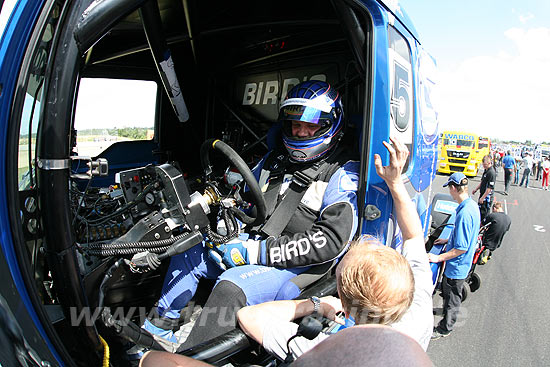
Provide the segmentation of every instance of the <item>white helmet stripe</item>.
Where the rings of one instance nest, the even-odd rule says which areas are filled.
[[[280,110],[286,106],[291,105],[299,105],[307,107],[311,107],[322,111],[323,112],[328,113],[332,110],[332,106],[333,102],[330,98],[325,95],[322,95],[310,100],[305,98],[294,98],[286,99],[281,105]]]

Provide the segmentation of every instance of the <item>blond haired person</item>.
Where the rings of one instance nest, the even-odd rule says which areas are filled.
[[[402,171],[408,156],[408,151],[405,145],[391,138],[392,145],[383,143],[390,153],[390,165],[383,168],[380,156],[375,155],[375,165],[378,174],[386,183],[394,201],[396,217],[403,236],[403,254],[381,244],[379,240],[372,237],[363,238],[353,244],[336,269],[337,287],[340,299],[331,296],[318,299],[275,301],[247,307],[240,310],[237,315],[241,328],[267,350],[281,359],[285,358],[287,351],[287,339],[296,334],[297,326],[292,320],[311,314],[315,311],[330,319],[335,319],[336,312],[343,311],[346,318],[355,320],[355,324],[383,324],[388,325],[410,336],[426,350],[430,339],[433,327],[431,271],[425,251],[423,233],[418,215],[402,181]],[[322,333],[312,341],[301,337],[294,338],[289,345],[291,354],[296,358],[327,338],[329,334]]]

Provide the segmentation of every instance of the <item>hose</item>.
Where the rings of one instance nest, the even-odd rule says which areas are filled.
[[[157,253],[162,253],[174,243],[181,239],[186,237],[187,234],[182,234],[166,239],[151,241],[147,241],[123,243],[112,243],[98,242],[90,243],[86,248],[87,253],[91,255],[104,257],[109,256],[130,255],[145,251]]]
[[[216,232],[212,230],[210,225],[207,225],[205,231],[209,240],[213,242],[221,244],[222,243],[226,243],[238,236],[238,225],[235,217],[232,212],[227,209],[223,209],[223,219],[226,223],[227,233],[226,235],[221,235]]]
[[[104,353],[103,358],[103,362],[102,367],[109,367],[110,351],[109,347],[106,341],[99,335],[99,338],[103,346]]]
[[[169,246],[161,246],[163,247],[143,248],[134,248],[112,249],[108,249],[88,250],[88,254],[91,255],[101,257],[120,256],[133,255],[142,252],[148,251],[148,252],[160,254],[163,253],[171,247]]]
[[[98,307],[101,308],[103,307],[104,301],[105,290],[107,281],[111,278],[116,270],[123,264],[124,264],[124,259],[122,258],[118,260],[106,271],[106,272],[102,281],[99,288],[98,303]]]

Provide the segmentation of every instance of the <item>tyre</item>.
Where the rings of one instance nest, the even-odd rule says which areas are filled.
[[[484,251],[479,255],[477,262],[478,265],[485,265],[487,262],[489,255],[490,250],[486,248],[486,249],[482,250]]]
[[[470,293],[470,286],[468,282],[464,282],[461,297],[461,301],[464,302],[465,302],[468,297]]]
[[[477,291],[480,288],[481,284],[481,280],[480,276],[476,273],[473,273],[470,278],[469,283],[470,291],[473,292]]]

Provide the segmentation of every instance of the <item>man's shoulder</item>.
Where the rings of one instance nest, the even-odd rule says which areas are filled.
[[[500,219],[501,220],[506,223],[510,222],[511,224],[511,220],[510,216],[503,212],[498,212],[494,213],[491,213],[497,215],[496,217]]]
[[[485,170],[483,175],[482,179],[489,180],[495,177],[496,175],[496,171],[494,166],[491,166]]]
[[[342,169],[349,173],[353,173],[358,174],[359,172],[360,162],[356,160],[348,160],[347,162],[342,165]]]
[[[487,224],[492,222],[499,221],[501,220],[501,216],[498,214],[502,214],[499,212],[491,212],[493,213],[489,213],[485,218],[483,222],[483,224]]]
[[[358,160],[354,160],[355,157],[347,150],[341,150],[334,153],[321,164],[324,165],[323,172],[320,176],[322,177],[324,181],[328,181],[334,177],[337,176],[347,175],[353,178],[353,176],[357,176],[356,182],[358,181],[359,169],[360,165]]]
[[[497,223],[498,226],[502,226],[500,225],[506,226],[511,223],[511,218],[506,213],[502,212],[494,212],[489,214],[486,218],[484,223],[490,223],[492,222]]]
[[[331,184],[338,188],[338,190],[342,192],[347,191],[357,191],[358,187],[359,179],[359,162],[350,160],[346,162],[332,173],[330,178]]]
[[[462,220],[469,218],[472,218],[472,220],[477,220],[479,222],[480,217],[479,208],[476,202],[470,197],[468,199],[464,200],[462,208],[459,213],[458,211],[457,214],[457,222],[459,219]]]
[[[491,166],[489,169],[488,175],[487,175],[489,183],[490,182],[492,182],[496,180],[496,170],[494,166]]]
[[[465,208],[477,207],[477,205],[473,198],[471,197],[467,197],[462,203],[462,207]]]

